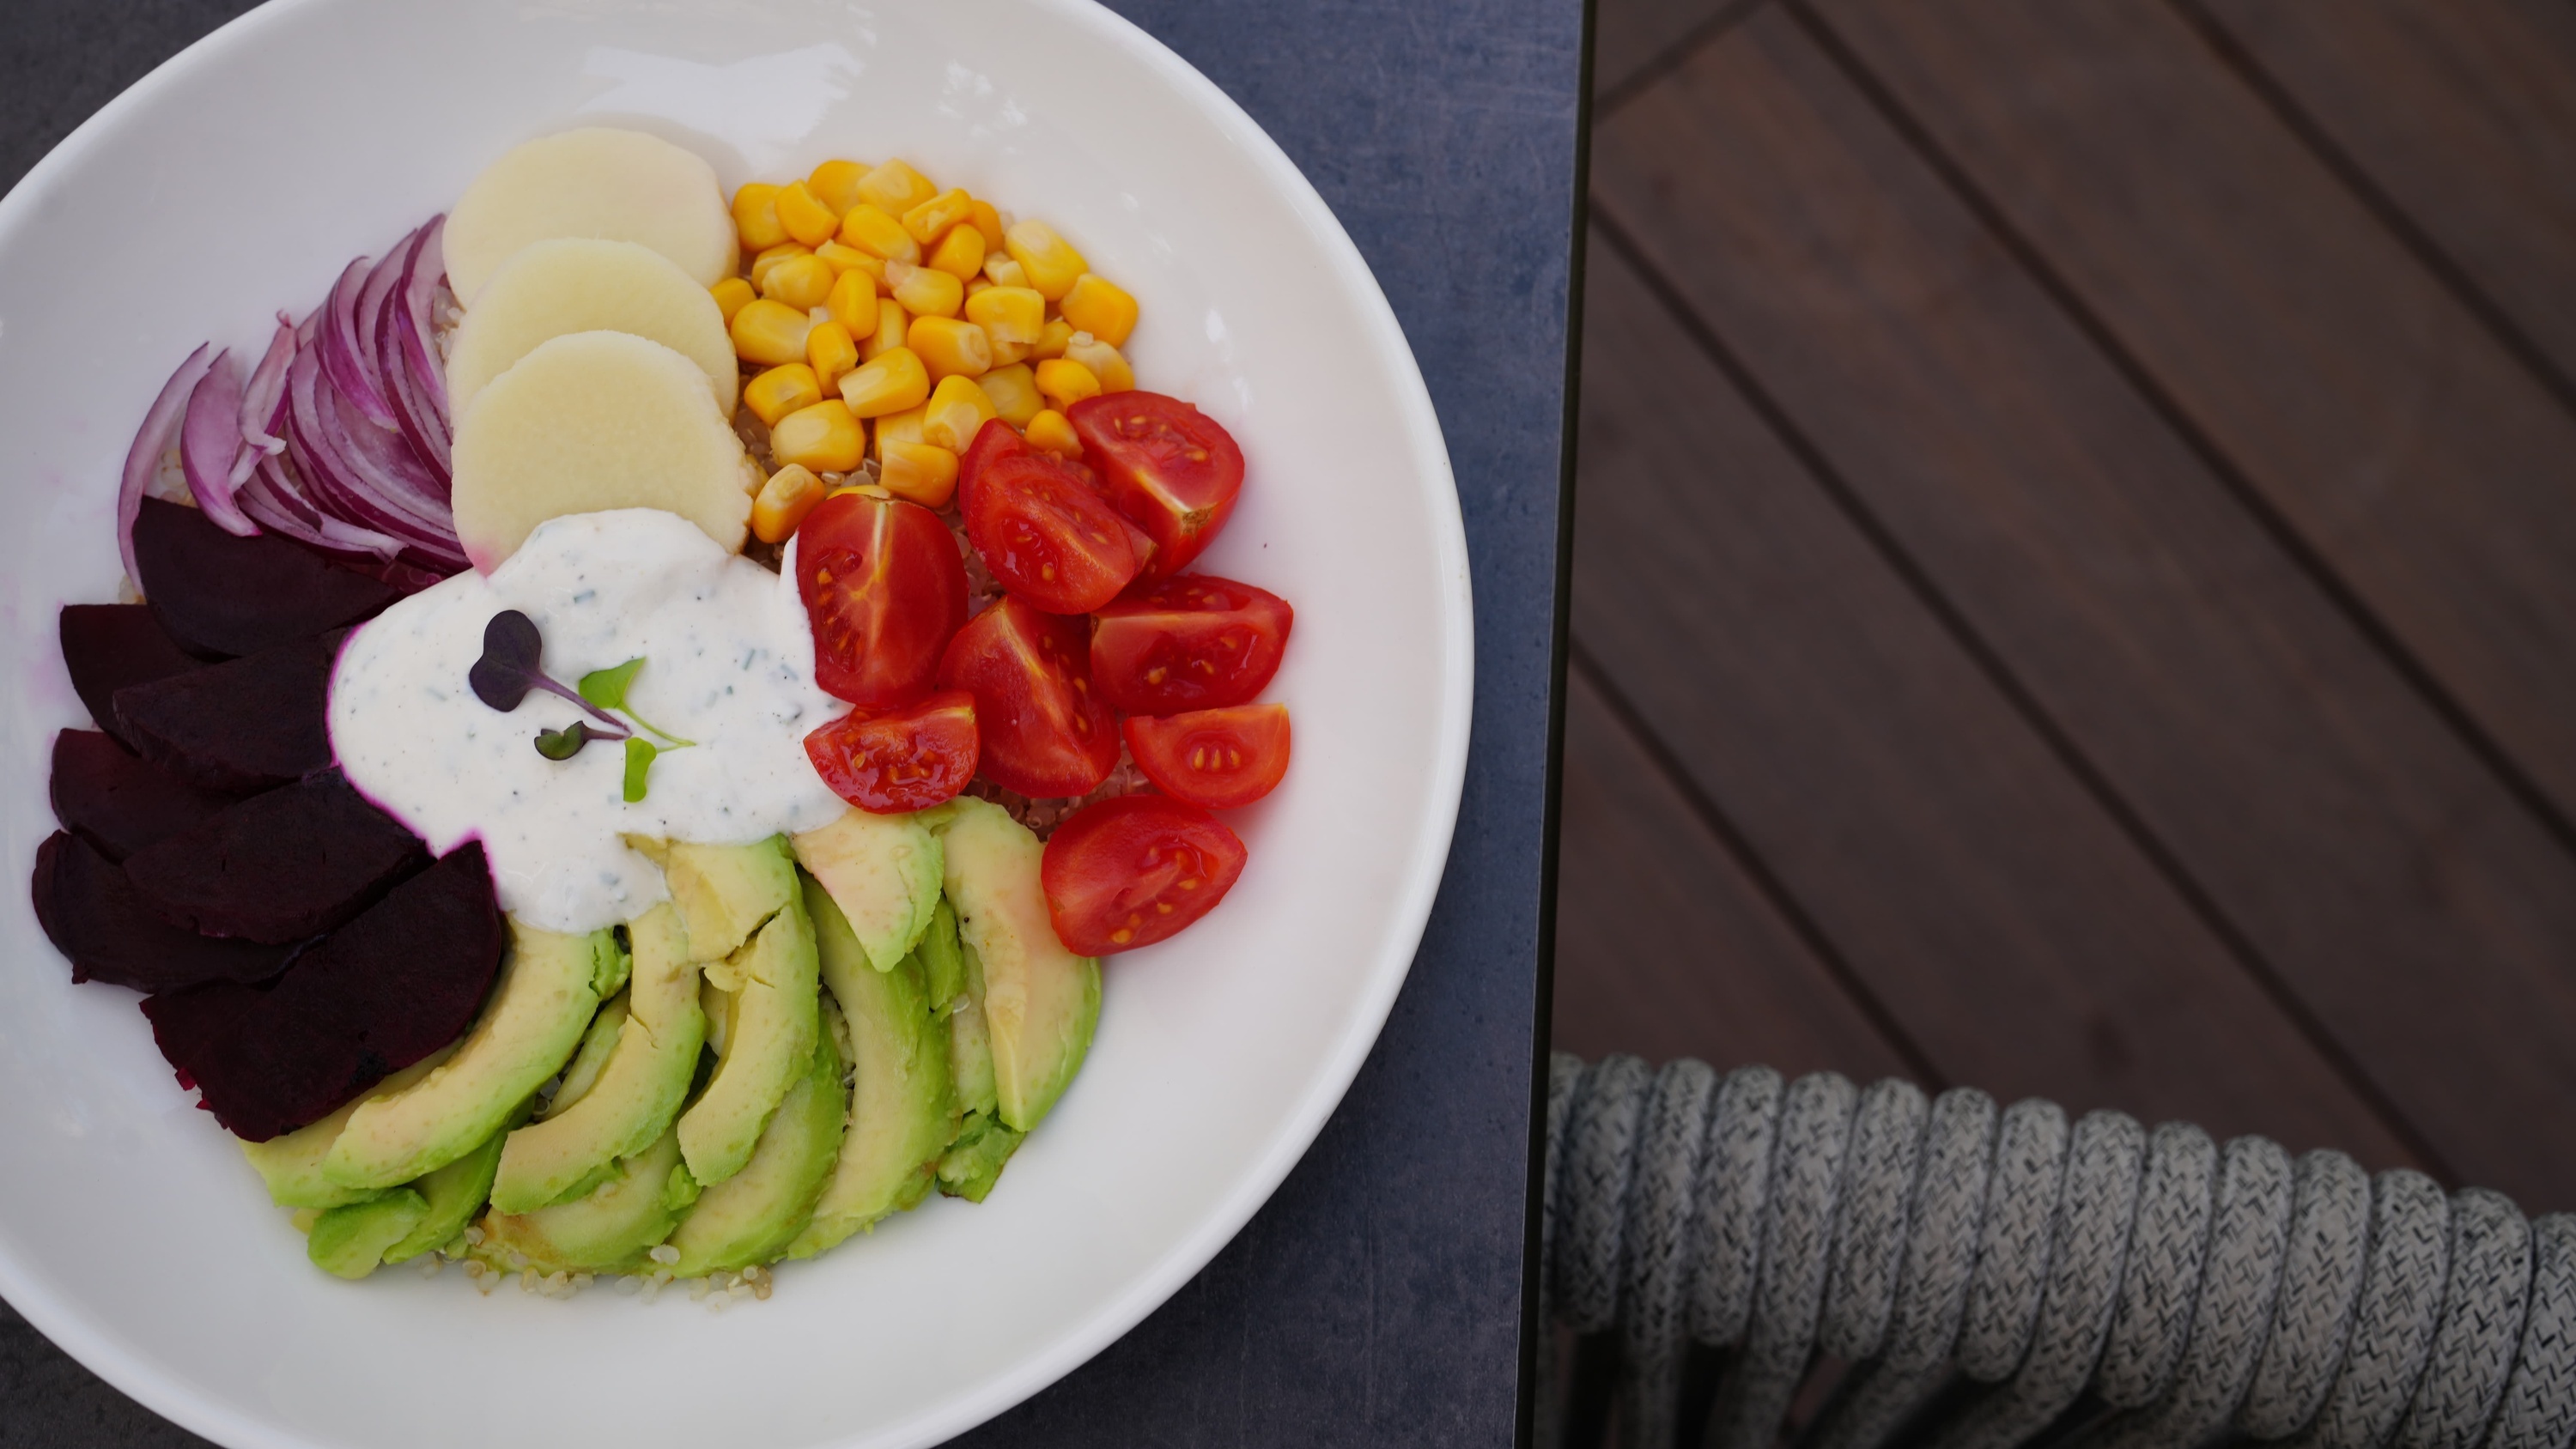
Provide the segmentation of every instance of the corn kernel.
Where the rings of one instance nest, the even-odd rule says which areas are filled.
[[[871,168],[862,163],[846,160],[828,160],[815,167],[806,180],[807,187],[822,204],[838,214],[844,214],[860,202],[856,184]]]
[[[873,280],[864,272],[854,268],[841,274],[834,284],[824,304],[834,322],[845,328],[854,345],[874,332],[880,304]]]
[[[965,296],[970,300],[981,292],[992,289],[994,285],[991,281],[980,275],[965,280]]]
[[[1034,387],[1054,409],[1067,410],[1075,403],[1102,392],[1100,380],[1089,368],[1080,362],[1060,358],[1041,361],[1035,370]]]
[[[739,277],[728,277],[715,284],[711,290],[725,322],[730,324],[735,314],[757,295],[752,284]]]
[[[1032,356],[1042,359],[1052,359],[1064,356],[1075,330],[1069,323],[1057,318],[1048,321],[1032,349]]]
[[[944,508],[954,495],[959,465],[957,452],[926,442],[896,442],[886,447],[880,461],[879,484],[895,496],[933,509]]]
[[[944,316],[915,316],[907,331],[907,349],[918,355],[933,380],[954,376],[975,377],[990,369],[992,362],[989,337],[975,324]]]
[[[989,247],[983,269],[985,277],[997,286],[1026,288],[1028,284],[1026,270],[1005,252],[996,247]]]
[[[1083,452],[1079,438],[1066,416],[1057,411],[1047,408],[1031,418],[1026,427],[1026,438],[1033,447],[1067,458],[1079,458]]]
[[[1062,299],[1059,307],[1063,318],[1076,329],[1089,332],[1113,347],[1124,345],[1138,317],[1138,304],[1131,294],[1093,273],[1084,273]]]
[[[811,254],[809,250],[800,244],[790,241],[763,250],[754,256],[748,269],[750,284],[756,289],[763,287],[769,272],[778,264],[788,259]]]
[[[996,343],[1033,344],[1045,331],[1045,300],[1031,288],[996,286],[967,299],[964,310],[967,318],[983,328]]]
[[[835,240],[830,240],[815,249],[815,254],[833,268],[837,275],[845,275],[854,270],[863,273],[873,285],[882,286],[884,260]]]
[[[747,304],[737,312],[728,329],[738,355],[749,362],[770,366],[804,362],[806,337],[813,323],[806,312],[775,300],[762,297]]]
[[[736,192],[730,209],[743,249],[757,252],[789,240],[776,210],[775,203],[779,188],[767,184],[754,182],[747,183]]]
[[[899,214],[905,228],[923,247],[930,247],[943,238],[955,226],[970,219],[972,199],[963,189],[953,189],[939,194]]]
[[[956,277],[962,282],[972,279],[981,280],[980,273],[985,254],[985,245],[981,234],[970,226],[961,225],[951,229],[930,254],[927,265]]]
[[[1065,359],[1079,363],[1088,368],[1098,381],[1102,392],[1115,393],[1133,389],[1135,385],[1132,369],[1116,348],[1082,331],[1076,331],[1068,341],[1064,355]]]
[[[850,329],[838,320],[818,322],[808,335],[808,361],[822,389],[835,392],[840,378],[857,367],[860,361],[854,336]]]
[[[1030,358],[1031,344],[993,341],[989,343],[994,367],[1003,367],[1026,363]]]
[[[887,260],[919,262],[920,247],[892,215],[879,207],[864,202],[843,216],[838,240],[856,249]]]
[[[825,392],[814,370],[803,362],[774,366],[754,377],[742,390],[743,402],[768,426],[774,427],[785,416],[822,400]]]
[[[1079,253],[1046,223],[1030,220],[1017,223],[1005,232],[1006,247],[1010,254],[1026,270],[1030,285],[1050,301],[1062,299],[1089,267]]]
[[[1044,406],[1036,387],[1030,370],[1024,363],[998,367],[984,374],[977,382],[990,400],[997,415],[1017,427],[1025,428]]]
[[[840,216],[817,199],[803,181],[788,185],[779,192],[774,203],[781,223],[790,237],[809,247],[817,246],[833,237],[840,228]]]
[[[792,307],[807,310],[823,305],[830,293],[836,279],[832,269],[819,257],[808,254],[784,258],[769,268],[760,286],[764,295]]]
[[[854,184],[861,202],[873,205],[891,216],[899,216],[938,194],[938,188],[912,167],[900,160],[889,160],[866,174]]]
[[[843,401],[828,398],[782,417],[771,429],[771,452],[784,465],[797,464],[817,472],[847,472],[858,468],[864,457],[866,444],[864,428]]]
[[[929,268],[889,262],[887,277],[891,295],[915,318],[926,316],[955,317],[961,309],[964,297],[962,282],[951,274]]]
[[[908,348],[894,347],[878,354],[839,379],[839,394],[849,410],[859,418],[876,418],[920,406],[931,394],[931,378],[921,358]]]
[[[752,531],[763,543],[784,543],[827,493],[818,475],[806,466],[791,464],[771,475],[755,497],[751,513]]]
[[[922,405],[877,418],[872,425],[872,456],[882,464],[886,461],[886,450],[899,444],[921,442],[922,423],[927,407],[926,401]]]
[[[953,374],[941,380],[928,401],[922,424],[922,440],[959,452],[964,451],[984,423],[997,415],[996,405],[975,379]]]
[[[873,335],[859,338],[862,360],[872,360],[886,351],[905,346],[909,320],[901,305],[890,299],[881,299],[878,304],[877,325]]]
[[[988,254],[1002,254],[1005,244],[1004,230],[998,210],[990,203],[981,199],[971,199],[969,221],[983,237]]]

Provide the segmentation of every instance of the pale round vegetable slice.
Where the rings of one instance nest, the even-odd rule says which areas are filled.
[[[532,242],[561,237],[584,237],[638,242],[665,256],[701,285],[709,287],[733,271],[737,255],[732,218],[712,166],[692,152],[648,134],[613,128],[583,128],[527,141],[496,160],[471,183],[447,218],[442,242],[449,285],[469,309],[505,260]]]
[[[675,349],[705,371],[722,415],[731,417],[738,398],[739,370],[721,309],[711,292],[661,254],[637,242],[585,238],[555,238],[529,244],[505,261],[478,295],[451,338],[446,374],[451,409],[459,417],[487,384],[548,339],[573,333],[604,330],[634,334]]]
[[[454,440],[453,505],[457,531],[469,561],[485,573],[510,556],[538,524],[558,516],[626,508],[659,508],[686,518],[731,552],[743,548],[750,505],[745,448],[715,404],[700,366],[665,345],[619,331],[590,331],[551,338],[489,383],[458,422]]]

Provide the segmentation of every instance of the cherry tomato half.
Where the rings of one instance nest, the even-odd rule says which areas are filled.
[[[1071,465],[1026,446],[985,448],[985,439],[994,427],[1009,428],[997,419],[987,423],[969,451],[978,456],[977,477],[963,504],[966,533],[996,580],[1010,593],[1045,612],[1082,615],[1109,602],[1134,578],[1152,547]]]
[[[1121,722],[1122,733],[1139,768],[1163,792],[1187,803],[1214,810],[1247,806],[1269,793],[1283,777],[1290,759],[1290,724],[1286,706],[1274,703],[1190,712],[1162,718],[1130,717]]]
[[[816,682],[827,692],[869,710],[910,704],[930,691],[943,650],[966,619],[967,582],[953,534],[934,512],[910,502],[877,498],[853,491],[827,498],[809,514],[796,533],[796,583],[808,611],[816,650]]]
[[[1289,603],[1259,588],[1210,575],[1185,574],[1148,586],[1141,586],[1099,611],[1091,643],[1091,670],[1098,689],[1113,707],[1125,713],[1159,716],[1246,703],[1266,687],[1277,670],[1294,617]]]
[[[1140,575],[1150,581],[1171,577],[1195,558],[1223,527],[1239,494],[1245,471],[1243,455],[1228,431],[1187,402],[1158,394],[1132,390],[1095,395],[1074,404],[1066,413],[1110,503],[1148,534],[1157,547]]]
[[[1045,613],[1007,594],[954,635],[939,666],[939,687],[973,694],[983,776],[1002,788],[1035,798],[1061,798],[1085,795],[1103,782],[1117,761],[1118,743],[1112,712],[1090,685],[1082,620]]]
[[[1085,956],[1103,956],[1156,943],[1182,930],[1213,909],[1240,876],[1247,854],[1240,837],[1202,809],[1158,795],[1132,795],[1096,802],[1066,820],[1047,841],[1041,863],[1041,883],[1056,934],[1068,949]]]
[[[972,778],[978,762],[978,739],[973,696],[961,690],[935,693],[907,708],[873,715],[862,709],[818,727],[806,737],[805,748],[819,775],[836,794],[859,809],[880,814],[901,814],[928,808],[954,798]]]
[[[956,504],[961,515],[970,507],[974,486],[986,467],[1002,457],[1026,455],[1034,450],[1021,433],[1002,420],[988,419],[972,439],[968,448],[960,457]]]

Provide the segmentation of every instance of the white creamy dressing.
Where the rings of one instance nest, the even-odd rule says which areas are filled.
[[[631,920],[668,894],[659,869],[623,841],[624,836],[735,844],[825,825],[848,808],[819,779],[802,748],[805,734],[848,708],[813,683],[813,638],[791,578],[729,553],[686,520],[661,510],[631,509],[551,519],[487,577],[469,569],[395,605],[354,632],[338,661],[330,691],[328,729],[349,782],[443,853],[474,837],[484,842],[503,909],[531,925],[569,933]],[[600,740],[563,763],[539,755],[535,735],[586,717],[572,702],[536,689],[506,715],[485,705],[467,684],[490,618],[508,608],[527,613],[543,635],[543,672],[569,687],[587,673],[644,657],[626,701],[656,726],[697,743],[658,755],[642,802],[623,801],[624,746]]]

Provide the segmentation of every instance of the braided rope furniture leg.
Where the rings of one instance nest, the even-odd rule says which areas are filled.
[[[1812,1357],[1858,1092],[1849,1081],[1833,1073],[1817,1073],[1792,1083],[1783,1098],[1771,1186],[1760,1239],[1762,1258],[1751,1319],[1741,1350],[1720,1389],[1706,1438],[1710,1449],[1770,1449]]]

